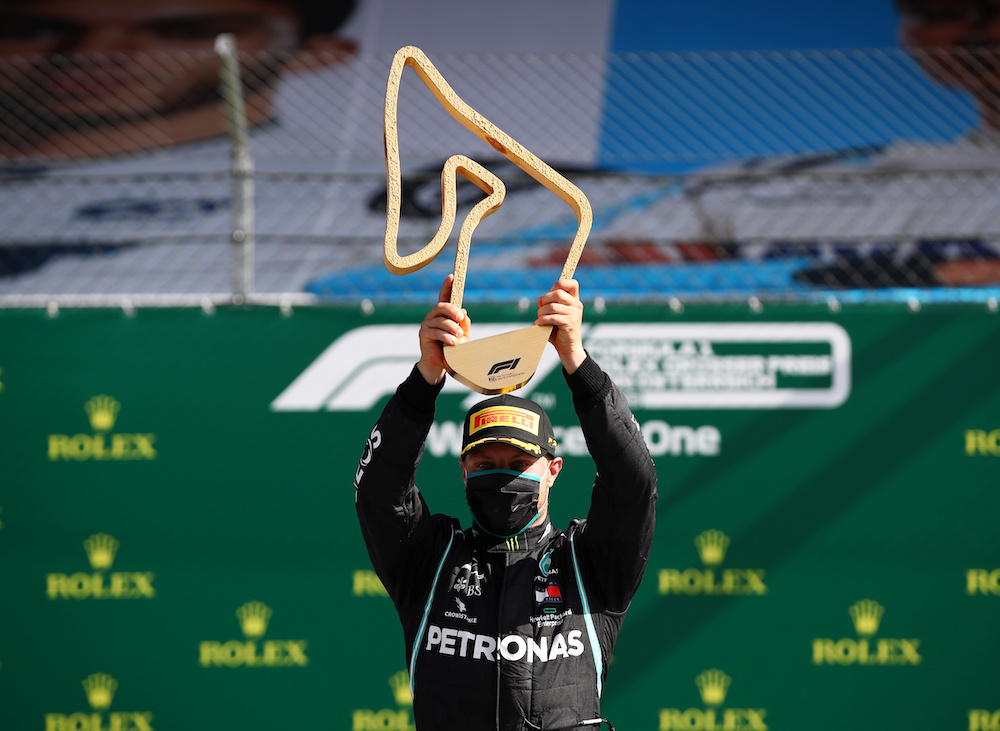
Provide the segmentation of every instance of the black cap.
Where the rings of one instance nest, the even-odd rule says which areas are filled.
[[[472,449],[486,443],[495,442],[508,443],[534,456],[555,456],[556,442],[550,420],[544,410],[537,404],[529,400],[508,394],[503,394],[478,403],[471,408],[466,416],[463,429],[462,456]]]

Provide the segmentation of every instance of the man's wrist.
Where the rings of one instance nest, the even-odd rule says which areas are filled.
[[[609,386],[607,374],[601,368],[594,359],[585,353],[585,361],[572,373],[564,368],[565,377],[575,400],[603,396]]]
[[[416,367],[420,374],[428,385],[434,386],[440,384],[444,379],[446,372],[444,369],[436,368],[424,363],[423,361],[418,361]]]
[[[428,382],[420,370],[418,363],[411,371],[408,377],[397,389],[401,407],[415,417],[434,413],[436,399],[444,384],[443,379],[436,384]]]
[[[581,348],[564,355],[560,354],[560,360],[567,374],[571,374],[575,373],[588,357],[586,351]]]

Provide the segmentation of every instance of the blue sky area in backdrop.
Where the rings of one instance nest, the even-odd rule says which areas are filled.
[[[619,0],[615,5],[610,51],[678,51],[849,48],[898,46],[896,35],[897,15],[891,0],[700,0],[696,2],[682,2],[678,0]]]
[[[898,16],[891,0],[702,0],[698,2],[619,0],[615,3],[609,42],[610,56],[605,83],[605,109],[596,150],[599,167],[669,173],[763,158],[811,156],[857,160],[902,140],[939,143],[953,140],[977,124],[977,112],[967,95],[931,82],[897,40]]]

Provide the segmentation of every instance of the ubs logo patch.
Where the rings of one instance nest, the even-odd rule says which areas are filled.
[[[468,597],[477,596],[481,596],[482,592],[482,585],[486,578],[485,574],[478,571],[477,567],[471,563],[467,563],[460,566],[456,574],[454,583],[451,589],[455,592]]]

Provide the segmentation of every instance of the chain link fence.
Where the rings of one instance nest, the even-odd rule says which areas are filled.
[[[622,301],[982,301],[995,308],[1000,285],[1000,132],[982,120],[1000,116],[1000,63],[994,51],[877,49],[840,51],[590,55],[431,56],[462,99],[582,188],[593,206],[596,221],[577,273],[588,298]],[[253,289],[243,293],[234,279],[233,150],[219,93],[219,59],[208,53],[0,59],[0,304],[56,302],[231,300],[234,291],[256,300],[431,303],[452,263],[447,250],[426,269],[400,278],[382,266],[385,181],[381,120],[388,55],[258,54],[240,56],[252,168]],[[509,192],[503,207],[476,230],[470,262],[465,302],[513,302],[545,292],[560,270],[577,222],[566,205],[453,121],[409,70],[400,97],[403,203],[399,251],[414,252],[430,240],[440,224],[440,171],[444,158],[465,153],[502,177]],[[459,186],[460,215],[482,195],[463,180]]]

